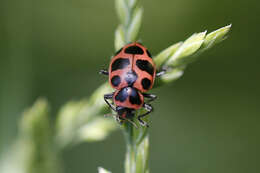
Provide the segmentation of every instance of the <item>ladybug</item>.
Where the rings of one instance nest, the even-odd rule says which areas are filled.
[[[110,60],[109,70],[101,70],[100,73],[109,76],[109,84],[116,90],[112,93],[104,95],[104,99],[108,106],[117,113],[117,121],[126,120],[132,123],[131,119],[135,116],[135,111],[143,107],[147,112],[138,116],[137,118],[140,124],[144,126],[148,126],[149,125],[140,118],[144,117],[153,111],[153,107],[148,103],[156,99],[157,97],[156,95],[145,93],[153,87],[154,82],[155,78],[164,74],[166,70],[156,73],[156,67],[151,55],[147,49],[140,43],[135,42],[128,44],[116,52],[114,57]],[[115,105],[115,106],[108,102],[109,98]],[[146,103],[144,100],[144,97],[148,99]]]

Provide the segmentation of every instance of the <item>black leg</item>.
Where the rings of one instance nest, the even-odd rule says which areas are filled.
[[[118,114],[105,114],[104,117],[109,117],[110,116],[115,117],[116,121],[121,124],[122,123]]]
[[[157,96],[153,94],[143,93],[143,96],[149,99],[149,100],[146,101],[150,102],[156,99],[157,97]]]
[[[150,104],[144,103],[143,106],[147,111],[147,112],[143,114],[138,116],[138,120],[142,126],[144,126],[149,127],[149,126],[146,121],[145,123],[141,118],[144,117],[153,111],[153,108]]]
[[[105,75],[109,75],[109,72],[106,70],[100,70],[99,73]]]
[[[110,103],[109,104],[108,99],[112,99],[114,94],[115,93],[111,93],[109,94],[105,94],[104,97],[105,102],[107,103],[110,108],[116,112],[117,112],[115,107]]]
[[[121,117],[122,121],[123,120],[127,121],[133,125],[136,129],[138,128],[136,124],[131,120],[123,117],[118,116],[119,118],[119,122]]]
[[[121,122],[119,115],[117,114],[114,116],[116,117],[116,121],[120,124],[122,124],[122,120]]]
[[[159,77],[165,74],[166,73],[166,69],[163,69],[163,70],[157,73],[156,72],[156,77]]]

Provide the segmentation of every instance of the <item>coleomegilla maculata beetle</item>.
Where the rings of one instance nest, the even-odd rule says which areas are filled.
[[[143,107],[147,110],[147,112],[137,117],[141,125],[148,126],[148,124],[141,119],[143,117],[147,115],[152,112],[153,108],[150,104],[144,102],[144,98],[148,98],[147,102],[150,102],[156,99],[156,95],[145,93],[152,88],[154,83],[155,77],[160,76],[166,72],[164,70],[156,74],[156,67],[151,55],[147,49],[139,43],[135,42],[126,45],[118,51],[116,52],[115,56],[111,59],[108,71],[104,70],[101,70],[100,73],[105,75],[109,75],[109,84],[116,90],[112,93],[104,95],[104,101],[108,104],[110,108],[117,112],[117,120],[127,120],[131,122],[131,120],[135,114],[135,110],[139,109]],[[115,105],[115,106],[108,102],[108,99],[111,99]]]

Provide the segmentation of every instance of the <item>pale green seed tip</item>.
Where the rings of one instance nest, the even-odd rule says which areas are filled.
[[[87,123],[81,128],[79,129],[78,134],[78,139],[75,139],[79,142],[83,141],[92,142],[103,140],[113,131],[117,129],[118,125],[116,124],[115,120],[108,117],[109,118],[98,117],[100,118],[96,118],[91,121]]]
[[[207,31],[203,31],[205,32],[197,33],[194,34],[186,40],[178,49],[169,59],[166,63],[167,66],[174,67],[184,65],[188,63],[190,61],[185,57],[187,57],[195,53],[201,46],[204,41],[205,36]]]
[[[134,10],[133,14],[132,19],[128,27],[127,38],[127,42],[132,42],[136,41],[140,30],[142,21],[143,9],[142,7],[138,7]]]
[[[40,111],[47,110],[48,108],[48,103],[46,99],[44,98],[39,98],[34,104],[31,108],[24,112],[24,114],[31,114],[35,112]]]
[[[184,68],[178,68],[174,69],[171,71],[167,73],[163,76],[162,75],[161,80],[165,83],[173,82],[174,81],[178,79],[182,76],[184,72]]]
[[[74,139],[78,137],[78,133],[79,129],[82,129],[86,124],[86,126],[97,118],[100,113],[105,109],[105,103],[103,100],[103,95],[112,91],[112,88],[107,84],[109,83],[105,83],[99,87],[92,95],[89,101],[84,100],[76,102],[71,102],[67,104],[63,107],[59,113],[57,121],[56,130],[57,131],[56,140],[60,147],[63,147],[70,144],[74,144],[78,141],[75,142]],[[94,139],[97,140],[99,139]]]
[[[99,87],[92,95],[90,99],[90,103],[96,106],[98,105],[102,105],[103,99],[103,95],[108,93],[112,92],[112,89],[108,83],[105,83]]]
[[[60,146],[64,146],[68,144],[72,139],[74,135],[74,129],[77,128],[77,121],[79,114],[80,111],[87,105],[87,101],[85,100],[81,100],[83,101],[73,101],[69,102],[62,107],[58,114],[58,117],[56,123],[56,138],[57,142]],[[86,119],[88,118],[90,117],[86,117]]]
[[[189,45],[187,44],[193,43],[197,41],[200,41],[204,39],[206,35],[207,31],[206,29],[206,31],[198,33],[196,33],[189,37],[184,43],[184,45]]]
[[[52,147],[52,136],[51,125],[48,112],[49,108],[47,100],[43,99],[38,99],[31,108],[30,108],[23,113],[19,130],[18,137],[15,141],[13,147],[10,147],[10,150],[6,151],[7,157],[7,161],[4,166],[3,171],[0,167],[0,172],[18,172],[25,173],[46,172],[53,173],[57,171],[58,163],[56,163],[56,154]],[[39,156],[41,161],[39,163]]]
[[[224,40],[225,39],[227,34],[230,30],[232,26],[232,24],[231,24],[229,25],[228,25],[212,32],[208,34],[207,35],[203,44],[200,51],[202,52],[203,51],[212,47],[216,44]]]
[[[98,168],[98,173],[113,173],[109,171],[104,169],[105,168],[99,167]]]
[[[39,127],[40,126],[47,129],[50,127],[45,127],[48,120],[48,117],[47,117],[49,109],[48,103],[46,99],[41,98],[37,100],[32,107],[26,110],[23,114],[20,125],[20,128],[23,133],[29,134],[33,135],[34,133],[35,128]]]
[[[160,69],[165,62],[171,57],[182,44],[184,42],[179,42],[175,44],[174,44],[160,52],[157,56],[154,57],[154,61],[157,67],[157,69]]]
[[[122,25],[119,25],[115,32],[115,51],[119,50],[121,48],[125,45],[126,41],[126,39],[124,35],[125,35],[124,32]]]
[[[127,11],[129,11],[127,3],[125,0],[115,0],[115,5],[117,14],[119,18],[121,24],[122,23],[124,25],[126,24],[129,17],[128,14],[129,12]]]

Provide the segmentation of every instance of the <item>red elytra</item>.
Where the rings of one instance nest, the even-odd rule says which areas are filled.
[[[150,54],[147,49],[142,45],[140,43],[134,42],[136,43],[131,43],[125,46],[111,59],[109,67],[109,82],[111,86],[117,90],[119,90],[122,88],[129,86],[129,79],[131,84],[131,86],[135,88],[141,92],[145,92],[151,89],[153,86],[156,73],[156,68],[155,64],[152,59]],[[126,61],[125,66],[126,67],[116,67],[116,63],[123,59]],[[118,85],[114,85],[113,81],[112,80],[114,76],[118,76],[120,77],[120,81]],[[141,48],[141,50],[136,50],[128,51],[131,53],[126,53],[127,48],[130,48],[133,47]],[[143,69],[140,69],[140,65],[141,67]],[[122,64],[122,62],[118,64]],[[114,69],[113,67],[114,64]]]

